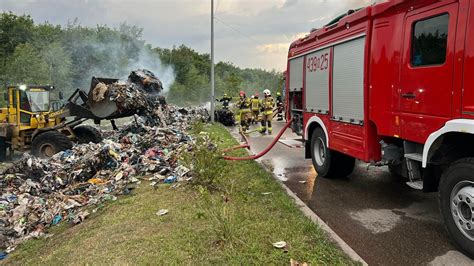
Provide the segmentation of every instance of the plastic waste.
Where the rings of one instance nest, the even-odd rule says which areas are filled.
[[[169,210],[167,209],[163,209],[159,210],[156,214],[156,215],[161,216],[168,214]]]
[[[53,225],[57,225],[62,219],[63,218],[59,215],[58,215],[54,216],[54,217],[51,223]]]
[[[287,247],[287,243],[284,241],[281,241],[273,243],[273,246],[278,249],[282,249],[286,247]]]
[[[168,177],[164,180],[165,185],[166,184],[170,184],[176,182],[177,182],[177,177],[175,176],[170,176]]]
[[[3,251],[0,251],[0,260],[3,260],[7,258],[8,255],[9,254]]]

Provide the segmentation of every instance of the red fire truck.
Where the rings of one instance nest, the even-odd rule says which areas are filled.
[[[379,166],[388,165],[390,170],[406,177],[410,187],[428,192],[438,191],[441,212],[449,234],[460,249],[470,256],[474,257],[474,0],[389,0],[362,9],[349,11],[322,28],[313,30],[307,36],[292,43],[289,49],[286,79],[287,118],[293,118],[292,129],[304,138],[306,145],[306,158],[311,158],[319,176],[330,178],[350,175],[357,159]]]

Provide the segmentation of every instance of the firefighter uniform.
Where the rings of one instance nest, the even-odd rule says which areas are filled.
[[[232,100],[232,98],[228,96],[226,95],[228,94],[224,94],[222,98],[220,99],[216,99],[216,101],[221,102],[223,107],[223,109],[228,109],[229,107],[229,105]]]
[[[273,117],[273,109],[275,105],[274,100],[271,96],[270,91],[266,90],[265,89],[264,95],[265,93],[265,98],[262,100],[261,105],[262,113],[261,128],[260,133],[264,134],[268,131],[269,134],[272,134],[272,122],[271,124]]]
[[[245,93],[241,92],[240,94],[240,98],[238,102],[238,106],[240,110],[240,122],[242,129],[244,132],[248,130],[251,120],[251,103],[250,99],[246,97]]]
[[[252,118],[252,122],[256,124],[257,122],[258,124],[259,119],[261,104],[259,99],[257,95],[255,95],[253,99],[252,97],[251,104]]]
[[[281,92],[277,92],[277,96],[276,101],[278,110],[277,117],[277,121],[283,121],[283,109],[284,109],[282,97],[280,93]]]

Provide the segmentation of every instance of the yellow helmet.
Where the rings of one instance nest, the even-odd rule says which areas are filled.
[[[227,97],[227,93],[224,93],[223,96],[226,97]]]
[[[281,96],[281,93],[279,92],[277,92],[277,96]]]

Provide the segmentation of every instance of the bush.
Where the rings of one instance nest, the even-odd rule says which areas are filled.
[[[184,154],[183,158],[185,162],[191,170],[192,178],[191,184],[204,187],[210,190],[221,190],[222,188],[218,185],[220,180],[223,178],[226,164],[218,150],[216,143],[220,141],[217,137],[214,137],[202,132],[204,125],[203,123],[196,123],[193,127],[193,133],[197,133],[194,142],[190,147],[187,153]]]

